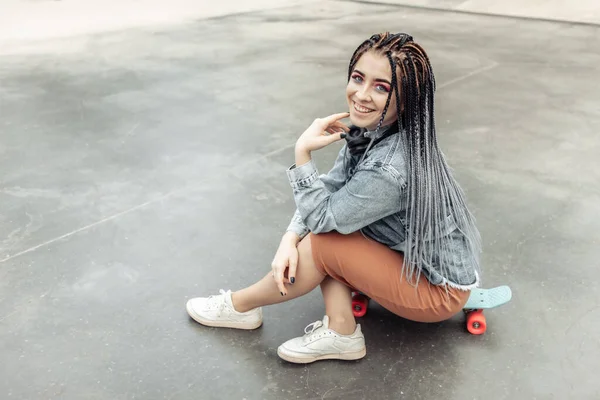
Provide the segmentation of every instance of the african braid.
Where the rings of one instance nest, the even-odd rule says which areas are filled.
[[[392,88],[377,128],[379,129],[387,111],[392,94],[395,94],[398,131],[405,135],[405,148],[408,171],[406,203],[407,212],[407,242],[403,268],[408,280],[418,283],[423,265],[439,264],[442,276],[447,277],[449,265],[456,261],[453,259],[451,230],[456,226],[462,232],[466,241],[471,264],[478,270],[481,241],[473,215],[469,212],[464,193],[454,178],[443,153],[439,147],[436,133],[434,111],[434,94],[436,87],[435,79],[429,59],[422,47],[413,41],[412,36],[402,33],[394,34],[385,33],[374,35],[359,46],[352,56],[349,67],[348,80],[359,58],[370,50],[384,54],[390,63],[392,74]],[[400,80],[397,76],[397,68],[400,73]]]

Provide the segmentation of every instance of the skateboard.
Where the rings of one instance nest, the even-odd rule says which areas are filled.
[[[488,289],[482,289],[480,288],[472,290],[469,298],[463,308],[463,310],[466,315],[466,325],[469,332],[474,335],[480,335],[486,332],[487,326],[485,317],[482,310],[500,306],[510,301],[512,297],[512,290],[507,286],[499,286]],[[365,294],[356,291],[352,293],[352,301],[353,313],[355,317],[361,317],[366,315],[369,299]]]
[[[466,315],[467,329],[471,334],[478,335],[485,333],[487,327],[485,317],[483,314],[483,309],[494,308],[500,306],[510,301],[512,297],[512,292],[509,286],[500,286],[488,289],[473,289],[467,302],[462,308]]]

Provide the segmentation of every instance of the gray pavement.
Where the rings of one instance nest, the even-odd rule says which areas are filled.
[[[600,4],[595,0],[506,0],[500,1],[478,0],[353,0],[358,2],[375,4],[394,5],[401,5],[407,7],[413,7],[487,15],[503,16],[517,18],[568,22],[578,24],[600,25]]]
[[[0,399],[600,399],[596,374],[600,367],[600,307],[598,247],[600,243],[600,165],[600,98],[597,89],[600,54],[599,28],[351,2],[332,1],[191,21],[159,28],[141,27],[92,35],[52,39],[26,51],[4,52],[0,60]],[[265,326],[252,332],[205,328],[189,320],[184,309],[186,298],[249,285],[268,271],[274,251],[295,207],[284,170],[292,161],[294,140],[315,117],[343,110],[346,63],[358,42],[379,30],[408,31],[428,50],[438,80],[437,121],[441,143],[467,194],[484,236],[484,286],[511,285],[514,295],[512,303],[487,313],[488,333],[476,337],[466,333],[462,314],[440,324],[420,324],[404,320],[373,304],[361,322],[367,340],[368,356],[359,362],[322,362],[307,366],[290,365],[278,359],[275,348],[324,314],[320,294],[316,291],[299,300],[265,309]],[[332,163],[337,147],[315,154],[322,171]]]

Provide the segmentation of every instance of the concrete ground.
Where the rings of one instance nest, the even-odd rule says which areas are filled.
[[[520,18],[569,22],[596,25],[600,24],[600,6],[597,0],[506,0],[500,1],[478,0],[356,0],[356,1],[368,3],[401,5],[409,7],[414,7],[466,13],[515,17]]]
[[[600,370],[600,305],[598,247],[600,243],[600,135],[600,96],[597,89],[600,60],[600,28],[556,22],[529,21],[347,1],[326,1],[186,21],[28,42],[6,41],[0,60],[0,399],[598,399],[600,394],[596,371]],[[438,79],[437,118],[440,141],[476,213],[484,240],[484,286],[509,284],[515,293],[511,303],[487,313],[488,332],[480,337],[467,334],[462,314],[440,324],[420,324],[404,320],[373,304],[362,322],[369,354],[359,362],[322,362],[307,366],[292,365],[278,359],[275,348],[324,314],[318,290],[296,301],[264,309],[265,325],[253,332],[205,328],[189,320],[183,307],[187,298],[248,285],[266,273],[280,237],[295,207],[284,170],[292,162],[294,141],[313,118],[343,110],[346,65],[355,46],[377,30],[408,31],[428,50]],[[338,147],[316,153],[317,163],[325,172]]]

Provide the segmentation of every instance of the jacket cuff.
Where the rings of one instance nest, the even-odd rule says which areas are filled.
[[[286,230],[286,232],[292,232],[298,235],[300,240],[301,240],[310,232],[309,229],[302,226],[301,225],[292,223],[293,224],[290,224]]]
[[[292,188],[295,190],[308,187],[312,185],[319,177],[317,169],[313,159],[307,163],[304,164],[297,168],[294,163],[286,172]]]

